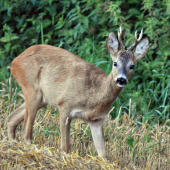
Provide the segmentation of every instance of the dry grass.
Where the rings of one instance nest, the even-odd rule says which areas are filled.
[[[76,169],[106,169],[135,170],[139,169],[148,170],[166,170],[170,169],[170,127],[167,125],[168,121],[163,125],[159,125],[159,123],[153,127],[143,120],[143,125],[138,125],[135,119],[130,117],[128,113],[124,114],[122,123],[120,123],[120,115],[113,121],[109,116],[104,126],[106,144],[107,148],[107,160],[104,160],[100,157],[98,157],[93,143],[89,126],[80,120],[73,120],[71,127],[71,146],[69,155],[60,151],[59,114],[53,115],[57,112],[53,109],[49,108],[39,110],[37,114],[35,124],[34,122],[33,144],[30,145],[24,144],[20,134],[21,130],[21,125],[17,128],[16,137],[16,141],[11,142],[7,140],[7,123],[6,118],[13,110],[21,104],[21,98],[15,99],[13,98],[19,95],[16,94],[16,90],[7,90],[7,85],[5,84],[0,100],[0,165],[1,169]]]

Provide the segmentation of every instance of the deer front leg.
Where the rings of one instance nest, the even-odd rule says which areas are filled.
[[[93,137],[94,143],[98,153],[98,155],[103,156],[101,157],[106,158],[106,149],[104,141],[103,125],[105,119],[101,119],[97,120],[91,121],[89,123],[91,130],[91,132]]]
[[[61,139],[61,150],[67,153],[68,153],[70,146],[70,128],[71,120],[70,118],[65,115],[67,115],[66,112],[60,110],[60,123]]]

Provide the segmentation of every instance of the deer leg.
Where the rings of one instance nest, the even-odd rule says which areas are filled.
[[[25,110],[25,103],[23,103],[20,107],[15,110],[7,117],[8,127],[8,139],[10,140],[14,140],[15,138],[15,131],[18,125],[19,124],[24,120]]]
[[[32,95],[30,95],[25,98],[26,106],[26,110],[24,119],[24,123],[22,131],[23,137],[25,142],[27,143],[31,143],[32,137],[32,130],[36,114],[39,109],[44,106],[42,100],[42,94],[39,90],[39,92],[35,93]]]
[[[104,141],[104,137],[103,128],[104,119],[100,119],[98,120],[90,121],[89,123],[91,130],[92,135],[93,137],[94,143],[98,153],[98,155],[103,156],[101,157],[106,158],[106,149]]]
[[[70,129],[71,119],[68,117],[64,115],[67,115],[68,112],[60,111],[60,123],[61,139],[61,150],[67,153],[68,153],[70,146]]]

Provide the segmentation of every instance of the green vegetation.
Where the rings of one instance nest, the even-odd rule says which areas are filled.
[[[168,0],[99,0],[30,0],[0,0],[0,89],[0,125],[1,141],[7,136],[7,127],[5,119],[11,112],[23,102],[22,94],[20,88],[13,78],[10,72],[10,65],[12,60],[30,46],[37,44],[48,44],[66,49],[104,70],[109,75],[112,65],[112,61],[106,49],[106,37],[110,31],[114,31],[116,35],[120,25],[124,32],[123,37],[124,43],[128,48],[134,41],[134,34],[137,29],[138,33],[143,27],[144,31],[144,37],[148,37],[150,42],[149,52],[145,57],[136,64],[132,77],[119,96],[113,104],[114,109],[111,113],[112,117],[112,121],[104,126],[106,144],[110,151],[110,162],[117,161],[122,168],[122,162],[127,159],[132,163],[129,167],[137,167],[148,168],[154,165],[154,169],[165,168],[170,161],[169,156],[169,149],[170,101],[170,9],[170,1]],[[55,109],[48,108],[42,109],[38,112],[34,129],[33,144],[47,144],[56,148],[55,153],[59,148],[59,143],[49,141],[59,141],[60,135],[58,120],[59,114]],[[71,143],[72,151],[77,152],[81,156],[88,155],[96,156],[96,151],[93,144],[89,145],[92,140],[91,134],[89,128],[82,127],[77,120],[71,128],[71,135],[74,141]],[[0,151],[3,155],[6,149],[6,146],[13,147],[4,143]],[[20,132],[17,130],[17,140],[21,141]],[[10,161],[9,166],[0,162],[0,165],[11,167],[12,165]],[[7,159],[15,152],[11,152],[8,157],[3,160]],[[155,163],[158,159],[162,164]],[[128,168],[128,162],[124,163]],[[76,140],[79,140],[77,145]],[[67,165],[64,159],[65,166]],[[81,145],[83,145],[83,152]],[[21,165],[18,163],[17,167]],[[151,160],[154,160],[152,164]]]
[[[105,47],[106,37],[110,31],[114,31],[116,35],[120,25],[124,31],[124,44],[129,47],[134,41],[134,33],[136,29],[139,32],[144,27],[144,37],[148,37],[150,41],[150,47],[147,56],[136,64],[134,72],[131,79],[118,98],[114,103],[115,109],[112,113],[113,118],[117,118],[119,106],[122,106],[122,111],[128,112],[127,106],[129,102],[129,98],[131,98],[133,107],[131,114],[132,116],[135,108],[137,113],[144,116],[146,121],[150,119],[150,123],[154,123],[158,121],[163,122],[169,119],[170,103],[169,104],[170,94],[170,86],[168,82],[170,82],[170,63],[169,59],[170,53],[170,46],[169,42],[170,38],[170,4],[169,0],[135,0],[121,1],[117,0],[113,1],[95,0],[87,1],[83,0],[79,1],[75,0],[70,1],[64,0],[63,1],[53,0],[45,1],[47,0],[1,0],[0,9],[0,21],[2,25],[0,29],[0,81],[5,82],[10,76],[10,69],[7,69],[13,59],[31,45],[44,43],[64,48],[76,54],[84,59],[101,68],[108,74],[112,66],[112,62]],[[12,88],[18,87],[16,83],[12,82]],[[4,88],[1,83],[0,88]]]

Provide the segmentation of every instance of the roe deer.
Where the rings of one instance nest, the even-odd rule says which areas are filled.
[[[17,125],[24,120],[22,131],[22,136],[26,143],[31,143],[32,135],[32,130],[36,114],[39,109],[47,105],[57,108],[60,112],[61,147],[62,151],[68,152],[70,144],[70,124],[72,119],[76,118],[85,120],[90,126],[95,146],[99,155],[105,158],[106,156],[106,150],[104,142],[103,125],[112,104],[119,94],[122,89],[127,83],[130,78],[133,71],[134,65],[137,61],[146,55],[149,47],[149,42],[147,38],[140,42],[143,34],[143,29],[137,39],[137,31],[135,34],[135,43],[126,51],[122,41],[122,31],[120,27],[120,32],[118,32],[118,40],[113,32],[109,33],[106,44],[107,49],[110,54],[113,61],[113,65],[111,73],[108,75],[99,68],[82,59],[70,52],[60,48],[48,45],[34,45],[27,49],[12,61],[11,71],[23,91],[25,98],[25,102],[11,114],[7,117],[8,125],[8,139],[11,140],[15,139],[15,132]],[[119,51],[119,43],[121,48]]]

